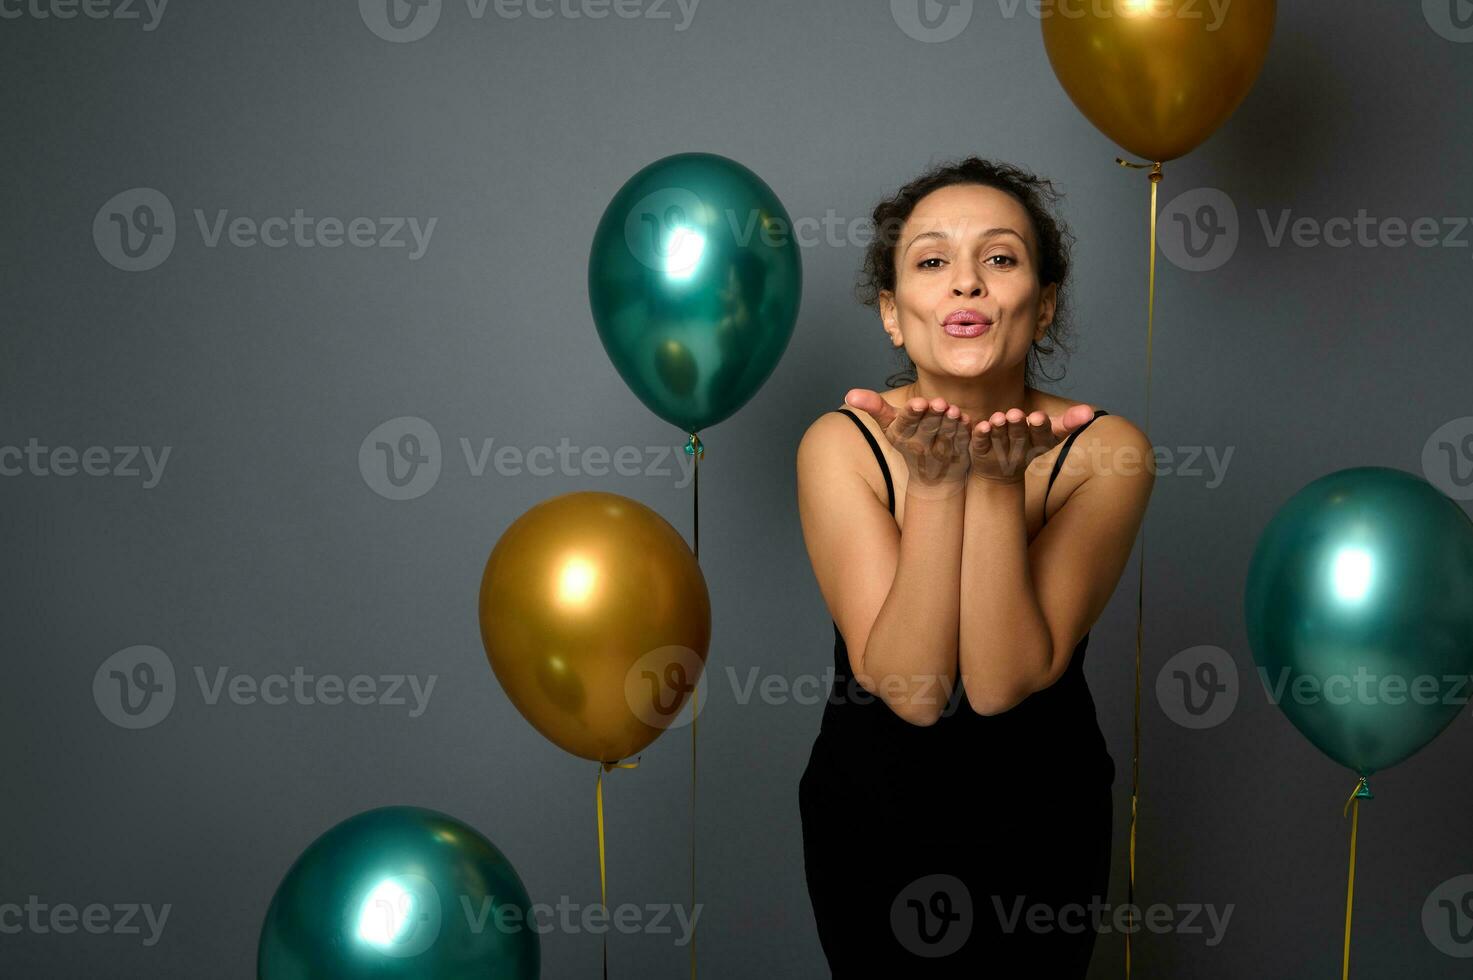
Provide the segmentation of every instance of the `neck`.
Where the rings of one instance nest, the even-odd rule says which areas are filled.
[[[1004,379],[984,377],[970,378],[951,378],[923,375],[918,372],[918,379],[903,390],[905,400],[917,397],[929,399],[940,397],[949,404],[956,405],[969,417],[974,425],[998,412],[1006,413],[1013,408],[1020,408],[1028,415],[1040,407],[1034,390],[1025,386],[1021,371]]]

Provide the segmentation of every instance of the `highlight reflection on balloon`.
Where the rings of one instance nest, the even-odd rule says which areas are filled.
[[[491,668],[514,705],[542,735],[577,757],[613,763],[639,752],[672,724],[703,672],[710,639],[710,603],[703,572],[682,536],[656,512],[629,498],[604,492],[577,492],[554,497],[532,507],[508,527],[491,552],[482,579],[479,607],[481,634]]]
[[[598,334],[616,370],[652,412],[688,432],[695,432],[728,418],[752,397],[774,370],[791,337],[801,299],[801,261],[789,218],[775,192],[756,174],[736,161],[711,153],[681,153],[655,161],[631,177],[614,196],[596,228],[589,260],[588,283],[590,303]]]
[[[1276,18],[1276,0],[1237,0],[1219,5],[1190,0],[1085,0],[1051,7],[1041,19],[1047,56],[1060,84],[1085,117],[1119,146],[1147,161],[1165,161],[1180,157],[1204,141],[1232,115],[1254,84],[1266,56]]]
[[[1452,722],[1467,701],[1473,670],[1473,523],[1458,505],[1422,478],[1383,466],[1338,470],[1305,486],[1280,509],[1261,535],[1251,563],[1245,596],[1248,636],[1266,688],[1294,725],[1321,751],[1363,776],[1399,763],[1423,747]]]

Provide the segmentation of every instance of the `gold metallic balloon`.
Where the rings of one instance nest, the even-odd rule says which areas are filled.
[[[479,615],[483,644],[497,678],[517,709],[545,737],[577,757],[612,763],[630,757],[651,743],[676,719],[704,669],[710,641],[710,600],[701,567],[682,536],[654,510],[621,495],[592,491],[563,494],[532,507],[505,530],[488,559],[480,588]]]
[[[1228,119],[1250,90],[1262,66],[1273,31],[1276,0],[1233,0],[1220,4],[1196,0],[1060,0],[1041,18],[1046,52],[1060,84],[1087,119],[1122,148],[1148,161],[1157,162],[1178,158],[1200,144]]]

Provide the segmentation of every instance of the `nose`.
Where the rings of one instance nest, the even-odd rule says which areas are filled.
[[[985,291],[983,280],[972,268],[964,263],[957,263],[955,267],[957,270],[953,284],[953,293],[958,296],[982,296]]]

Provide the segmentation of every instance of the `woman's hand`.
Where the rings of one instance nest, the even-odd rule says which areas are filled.
[[[970,464],[968,449],[970,420],[959,408],[938,397],[929,401],[920,397],[911,398],[899,412],[873,390],[852,388],[846,395],[845,403],[872,416],[888,440],[905,458],[909,472],[907,492],[921,496],[946,497],[963,491]]]
[[[998,412],[980,422],[972,429],[969,446],[970,470],[977,478],[1000,483],[1022,483],[1027,465],[1039,456],[1046,453],[1094,417],[1094,410],[1087,405],[1075,405],[1056,418],[1040,410],[1026,416],[1020,408],[1014,408],[1005,413]]]

